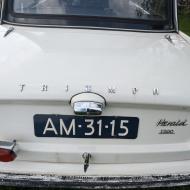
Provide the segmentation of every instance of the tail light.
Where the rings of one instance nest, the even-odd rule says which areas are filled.
[[[17,156],[15,152],[14,153],[14,149],[16,145],[16,141],[11,142],[1,141],[0,142],[0,162],[10,162],[15,160]]]
[[[1,148],[0,149],[0,162],[10,162],[15,160],[17,156],[15,152],[12,150]]]

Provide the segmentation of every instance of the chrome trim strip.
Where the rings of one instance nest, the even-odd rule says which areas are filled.
[[[3,37],[5,38],[6,37],[11,33],[14,31],[14,27],[9,27],[7,31],[5,33]]]
[[[166,39],[172,44],[174,44],[172,37],[168,34],[166,36],[165,34],[165,39]]]
[[[2,24],[3,20],[3,16],[4,8],[5,0],[1,0],[1,4],[0,17],[0,26]]]
[[[24,24],[11,22],[9,21],[3,20],[4,23],[9,24],[16,26],[21,26],[36,27],[53,28],[57,28],[74,29],[83,29],[100,30],[105,30],[118,31],[122,31],[139,32],[156,33],[167,33],[176,32],[176,30],[172,29],[174,30],[145,30],[129,29],[115,28],[99,27],[91,27],[75,26],[71,26],[55,25],[44,25],[28,24]]]
[[[14,142],[4,141],[0,141],[0,148],[4,149],[13,150],[15,148],[16,144],[16,140],[12,141]]]
[[[175,28],[177,33],[179,33],[179,29],[178,16],[178,5],[177,0],[174,0],[174,22]]]

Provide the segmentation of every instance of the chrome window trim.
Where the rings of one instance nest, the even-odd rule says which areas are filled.
[[[175,28],[177,33],[179,33],[179,29],[178,16],[178,5],[177,0],[174,0],[174,28]]]
[[[1,0],[0,2],[1,6],[0,9],[1,7],[0,12],[0,26],[3,22],[3,16],[4,10],[5,0]]]
[[[138,32],[155,33],[173,33],[177,31],[175,29],[169,30],[147,30],[133,29],[117,28],[100,27],[81,26],[72,26],[56,25],[44,25],[46,24],[41,25],[33,24],[28,24],[27,22],[27,24],[12,22],[5,20],[3,20],[3,23],[12,25],[17,26],[21,26],[36,27],[53,28],[58,28],[75,29],[83,29],[100,30],[104,30],[119,31],[123,31]]]

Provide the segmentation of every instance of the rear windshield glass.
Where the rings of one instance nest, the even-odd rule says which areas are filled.
[[[129,19],[152,20],[160,20],[162,21],[167,19],[168,5],[168,0],[13,0],[13,9],[15,13],[35,15],[70,15],[92,17],[98,17],[125,18]]]

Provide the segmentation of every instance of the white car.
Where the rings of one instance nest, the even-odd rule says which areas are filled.
[[[115,188],[186,185],[190,184],[190,38],[178,30],[177,9],[177,1],[173,0],[0,0],[1,5],[0,30],[0,184],[18,186],[90,188]]]

